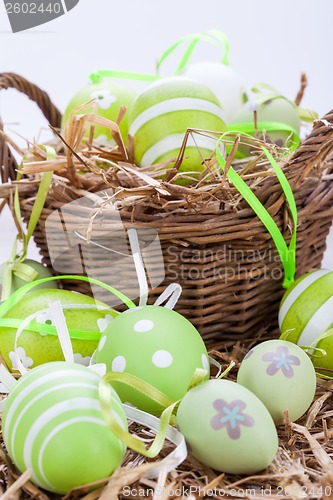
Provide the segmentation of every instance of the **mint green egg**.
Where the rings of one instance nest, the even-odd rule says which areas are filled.
[[[272,129],[268,129],[267,124],[265,135],[259,132],[259,138],[264,139],[269,143],[274,143],[279,147],[292,147],[294,143],[298,143],[298,139],[295,135],[299,135],[301,124],[298,111],[297,106],[283,97],[278,97],[258,105],[252,101],[248,101],[234,116],[232,122],[228,127],[232,130],[243,130],[242,126],[246,125],[246,132],[250,135],[255,136],[254,109],[257,113],[258,129],[262,122],[271,125]],[[241,155],[245,156],[249,156],[251,152],[249,147],[244,145],[240,145],[238,150]],[[294,131],[292,133],[289,127]]]
[[[112,79],[105,78],[100,83],[92,83],[83,88],[72,98],[65,111],[62,121],[62,129],[72,110],[80,106],[93,99],[97,99],[98,107],[97,115],[108,119],[115,122],[117,118],[121,106],[127,106],[127,111],[119,126],[122,137],[125,143],[127,142],[128,128],[128,115],[136,95],[136,93],[131,88]],[[94,138],[103,145],[109,141],[114,142],[111,135],[110,129],[99,125],[94,125]],[[82,114],[90,113],[94,110],[91,105],[79,113]],[[90,135],[88,131],[87,136]]]
[[[65,494],[73,488],[106,478],[120,465],[126,450],[125,446],[113,433],[106,424],[102,416],[98,391],[100,376],[85,367],[75,364],[63,362],[55,362],[40,366],[30,371],[19,380],[7,400],[2,419],[2,431],[5,444],[9,454],[14,463],[22,473],[28,469],[32,470],[32,481],[39,486],[54,493]],[[123,429],[127,431],[127,420],[119,398],[112,389],[112,411],[115,419]]]
[[[279,326],[282,335],[288,334],[287,340],[295,343],[301,346],[311,346],[323,350],[324,352],[315,351],[315,356],[312,357],[312,361],[318,372],[329,376],[333,375],[333,335],[319,339],[328,330],[333,327],[333,271],[325,269],[310,272],[305,274],[296,280],[288,289],[285,293],[282,299],[279,312]]]
[[[240,366],[237,378],[237,382],[251,391],[263,402],[269,411],[276,425],[283,424],[285,412],[288,411],[290,421],[295,421],[304,414],[311,404],[316,390],[316,376],[314,368],[308,355],[299,347],[291,342],[280,340],[270,340],[259,344],[249,351]]]
[[[96,301],[92,298],[82,294],[64,290],[52,289],[31,291],[6,313],[5,318],[11,318],[23,320],[33,313],[48,308],[51,302],[60,301],[62,305],[82,305],[79,309],[72,308],[64,309],[64,313],[69,331],[74,330],[78,331],[80,335],[75,334],[71,335],[75,361],[81,364],[88,365],[92,355],[97,347],[100,338],[109,323],[118,314],[101,302]],[[57,336],[37,332],[27,329],[22,332],[18,342],[18,351],[25,367],[32,368],[43,363],[63,360],[64,358],[60,343]],[[16,329],[2,326],[0,317],[0,352],[10,370],[17,369],[15,364],[14,347]],[[39,324],[52,324],[51,312],[47,311],[38,315],[34,321]],[[105,309],[91,308],[87,306],[103,306]]]
[[[149,383],[168,396],[174,402],[185,395],[196,368],[205,369],[209,375],[209,363],[207,351],[199,333],[189,321],[177,312],[160,306],[145,306],[145,307],[130,309],[116,317],[108,327],[100,341],[95,356],[95,363],[105,363],[108,371],[130,373]],[[128,402],[143,410],[156,414],[161,413],[161,408],[140,392],[121,383],[112,383],[123,402]]]
[[[31,267],[38,272],[38,277],[37,275],[36,280],[47,278],[52,276],[51,272],[42,264],[34,260],[30,259],[25,259],[23,263]],[[21,287],[27,284],[27,282],[23,280],[14,274],[12,276],[12,281],[10,293],[11,294]],[[38,285],[35,289],[44,289],[57,288],[57,281],[51,281],[49,282]],[[4,274],[7,264],[8,263],[3,263],[5,264],[0,265],[0,295],[1,293]]]
[[[213,379],[205,382],[190,390],[181,401],[177,414],[177,424],[188,444],[190,454],[207,466],[222,472],[234,474],[253,474],[266,468],[273,460],[278,448],[278,438],[274,423],[268,411],[261,401],[251,392],[237,383],[226,380]]]
[[[210,89],[203,84],[187,78],[178,76],[160,79],[152,84],[135,99],[130,116],[130,128],[129,132],[134,138],[134,153],[136,163],[141,166],[147,166],[169,160],[178,156],[187,128],[200,129],[222,133],[226,130],[223,111],[217,98]],[[192,138],[190,136],[185,152],[185,156],[179,171],[201,171],[203,167],[203,158],[209,158],[216,147],[216,138],[195,134],[195,141],[201,152],[199,152]]]

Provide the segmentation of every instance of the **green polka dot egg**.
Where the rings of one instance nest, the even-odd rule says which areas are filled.
[[[93,99],[95,99],[98,105],[97,115],[115,122],[117,118],[121,105],[127,106],[127,111],[119,125],[123,140],[126,144],[128,132],[128,114],[136,95],[134,91],[129,87],[113,80],[106,78],[97,83],[91,83],[81,90],[72,98],[65,111],[62,121],[62,128],[63,128],[72,110],[84,104]],[[110,129],[99,125],[94,125],[94,137],[96,141],[104,145],[109,143],[114,144],[111,134]],[[90,113],[94,110],[91,106],[84,109],[81,113]],[[86,135],[89,136],[89,130]]]
[[[190,453],[204,464],[218,471],[235,474],[251,474],[266,468],[274,458],[278,447],[278,441],[276,429],[271,416],[265,406],[254,394],[244,387],[231,381],[213,379],[198,385],[189,391],[182,400],[179,406],[177,414],[177,424],[187,442]]]
[[[205,369],[209,377],[209,363],[207,351],[199,333],[189,321],[177,312],[160,306],[146,306],[130,309],[117,317],[110,324],[101,339],[94,357],[96,363],[106,363],[107,371],[118,372],[126,372],[136,376],[154,386],[174,401],[178,400],[185,395],[194,373],[197,368]],[[147,397],[136,390],[120,383],[112,383],[123,402],[128,402],[143,410],[156,414],[160,413],[161,409]]]
[[[73,305],[73,308],[64,308],[64,313],[71,336],[75,362],[88,365],[91,357],[98,344],[100,338],[109,323],[117,313],[104,304],[82,294],[64,290],[37,290],[29,293],[8,311],[4,318],[0,318],[0,352],[10,370],[17,369],[14,350],[14,343],[17,328],[1,326],[1,321],[10,318],[23,320],[35,312],[41,311],[32,322],[41,327],[41,332],[34,331],[28,327],[23,331],[18,341],[18,353],[23,364],[27,368],[31,368],[43,363],[64,359],[60,343],[56,335],[43,333],[43,325],[52,325],[52,316],[48,304],[59,300],[63,306]],[[104,307],[98,311],[96,305]],[[77,304],[81,308],[74,308]]]
[[[22,473],[28,469],[32,470],[32,479],[35,484],[54,493],[65,494],[73,488],[106,478],[120,465],[125,453],[125,447],[107,426],[101,412],[98,390],[100,376],[87,368],[76,364],[61,362],[56,362],[39,366],[21,377],[7,398],[2,419],[2,432],[5,445],[13,462]],[[119,398],[112,389],[112,410],[115,420],[126,431],[127,423],[125,414]]]
[[[130,117],[130,128],[129,132],[134,138],[134,150],[135,160],[137,164],[144,167],[177,157],[184,138],[184,134],[188,128],[209,130],[221,133],[226,130],[223,111],[217,98],[210,89],[201,83],[184,77],[171,77],[158,80],[152,84],[142,93],[138,96],[133,105]],[[203,158],[209,158],[215,149],[216,142],[214,138],[196,134],[194,142],[190,136],[185,151],[185,157],[179,170],[184,171],[201,171]],[[196,147],[195,142],[200,150]]]
[[[319,353],[312,357],[313,363],[317,370],[328,375],[333,375],[333,337],[331,336],[318,340],[321,335],[328,329],[333,327],[333,271],[326,270],[322,269],[313,271],[304,275],[297,279],[284,295],[280,306],[279,315],[279,325],[282,335],[287,334],[287,340],[302,346],[310,346],[325,350],[326,356]]]

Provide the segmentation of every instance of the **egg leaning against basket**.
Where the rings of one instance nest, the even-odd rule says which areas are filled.
[[[208,379],[209,375],[209,363],[207,350],[199,333],[193,325],[184,317],[178,313],[165,307],[148,305],[143,307],[130,309],[116,317],[108,326],[99,343],[94,359],[95,363],[104,363],[108,371],[129,373],[147,382],[169,397],[174,402],[183,397],[188,389],[194,373],[197,368],[206,370]],[[129,402],[140,409],[155,414],[160,414],[162,408],[143,394],[135,389],[119,382],[111,384],[116,390],[123,402]]]
[[[72,110],[84,104],[93,99],[95,99],[98,105],[97,115],[108,119],[115,122],[117,118],[121,105],[127,106],[127,111],[124,116],[119,125],[120,131],[125,144],[127,142],[128,128],[128,114],[135,98],[136,94],[130,87],[109,78],[106,78],[97,83],[91,83],[75,94],[68,105],[63,116],[62,123],[63,128]],[[111,133],[109,129],[100,125],[94,125],[94,137],[96,141],[104,145],[109,143],[114,144]],[[91,113],[94,109],[90,105],[80,113]],[[89,130],[86,135],[89,136]]]
[[[229,126],[230,129],[241,129],[242,124],[246,124],[249,134],[255,136],[254,110],[257,114],[258,128],[261,122],[269,123],[274,129],[268,130],[264,134],[259,132],[259,137],[269,143],[274,143],[279,147],[292,147],[295,140],[295,132],[298,137],[300,131],[301,123],[296,105],[287,99],[279,96],[260,104],[250,101],[246,102],[240,110],[234,116],[232,122]],[[238,151],[247,157],[250,153],[248,146],[241,146]],[[292,133],[289,129],[289,126],[293,131]]]
[[[65,362],[53,362],[37,367],[21,377],[7,398],[2,419],[2,432],[5,445],[13,462],[22,473],[29,469],[32,471],[32,481],[39,486],[54,493],[65,494],[74,488],[106,478],[119,466],[124,456],[126,448],[107,426],[102,415],[98,391],[100,376],[84,366]],[[127,432],[127,420],[119,398],[113,389],[111,410],[118,424]]]
[[[278,448],[278,439],[276,429],[270,414],[262,402],[254,394],[244,387],[228,380],[213,379],[202,383],[193,388],[185,395],[180,404],[177,413],[177,425],[185,437],[191,454],[204,464],[218,471],[234,474],[252,474],[266,468],[273,460]]]
[[[320,340],[319,337],[323,335],[325,331],[333,327],[333,271],[324,269],[308,272],[296,280],[285,293],[282,299],[279,312],[279,325],[282,336],[287,335],[287,340],[295,343],[301,346],[311,346],[323,350],[326,354],[318,352],[313,352],[312,361],[318,372],[331,376],[333,376],[333,336],[329,336]]]
[[[51,302],[60,301],[62,305],[74,305],[74,308],[64,309],[64,313],[68,329],[86,333],[86,338],[80,339],[72,335],[72,343],[74,354],[74,359],[77,363],[88,365],[92,355],[98,344],[100,338],[109,323],[118,314],[101,302],[96,301],[92,298],[82,294],[65,290],[51,289],[32,291],[24,297],[8,311],[5,317],[23,320],[35,312],[42,311],[48,308]],[[28,326],[22,333],[18,341],[18,352],[25,368],[31,368],[46,362],[63,360],[64,358],[60,343],[57,336],[31,331]],[[17,369],[15,362],[14,346],[16,329],[2,326],[0,318],[0,351],[8,367],[12,370]],[[40,325],[51,325],[53,320],[49,308],[46,312],[42,312],[33,320]],[[83,307],[86,306],[99,305],[105,307],[102,309]],[[75,305],[84,306],[76,310]]]
[[[130,127],[129,132],[134,138],[134,151],[135,161],[138,165],[143,167],[177,158],[184,138],[185,133],[188,128],[208,130],[223,133],[226,129],[223,110],[217,98],[208,87],[191,79],[179,76],[177,77],[162,78],[152,84],[135,99],[130,116]],[[195,140],[189,137],[180,171],[201,171],[203,167],[203,158],[209,158],[216,147],[216,138],[205,135],[195,134]]]

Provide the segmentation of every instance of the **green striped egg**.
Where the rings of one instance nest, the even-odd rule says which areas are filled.
[[[134,137],[134,152],[136,164],[144,167],[177,157],[187,128],[210,130],[222,133],[226,130],[222,108],[217,98],[210,89],[201,83],[184,77],[171,77],[158,80],[149,86],[144,92],[140,94],[134,102],[129,119],[130,123],[129,134]],[[215,149],[216,145],[216,139],[202,135],[195,134],[195,141],[189,137],[185,153],[185,157],[180,170],[193,171],[201,170],[203,158],[208,158]],[[200,148],[200,153],[195,144]]]
[[[313,271],[304,275],[297,279],[293,285],[287,290],[283,297],[279,312],[279,326],[282,334],[287,331],[290,330],[287,340],[303,346],[310,346],[328,329],[333,326],[333,271],[323,269]],[[314,347],[322,349],[326,351],[326,355],[312,358],[314,365],[322,372],[321,368],[327,370],[327,374],[333,375],[333,337],[328,337],[319,341]]]
[[[100,376],[87,368],[76,364],[63,362],[53,362],[35,368],[22,377],[8,397],[2,419],[3,438],[10,457],[21,472],[31,468],[33,482],[45,489],[58,494],[65,494],[73,488],[106,478],[120,465],[126,450],[123,444],[106,425],[101,412],[98,390]],[[127,423],[125,414],[119,398],[113,389],[112,411],[117,423],[127,431]]]

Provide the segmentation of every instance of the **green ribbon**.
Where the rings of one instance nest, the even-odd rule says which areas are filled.
[[[155,458],[161,450],[164,443],[169,425],[176,425],[175,418],[175,414],[181,400],[174,402],[167,396],[147,382],[131,374],[122,372],[112,372],[105,375],[100,382],[99,387],[99,395],[103,417],[109,427],[120,440],[127,446],[137,452],[149,458]],[[112,393],[111,388],[112,382],[122,383],[138,391],[164,409],[161,415],[159,429],[151,446],[147,449],[143,442],[124,430],[117,422],[112,412]],[[207,375],[207,371],[202,369],[196,369],[188,388],[190,390],[206,380]]]
[[[267,132],[284,131],[289,132],[291,136],[291,144],[286,150],[286,154],[289,154],[297,149],[300,143],[300,138],[298,133],[293,127],[288,124],[280,122],[267,122],[259,121],[257,124],[257,128],[259,133]],[[254,126],[254,122],[236,122],[229,125],[228,128],[231,132],[236,130],[243,135],[249,135],[249,137],[253,138]],[[243,156],[246,157],[245,153]]]
[[[297,208],[293,193],[289,183],[284,173],[273,157],[266,148],[262,146],[261,148],[269,161],[276,175],[288,202],[293,222],[293,229],[289,247],[287,244],[280,230],[272,217],[253,192],[235,170],[232,166],[228,169],[227,176],[256,214],[269,232],[275,244],[283,266],[284,272],[284,279],[282,285],[286,289],[293,283],[296,267],[296,242],[297,220]],[[223,171],[227,162],[223,157],[220,150],[220,143],[224,140],[226,136],[235,135],[239,135],[240,131],[230,131],[225,133],[218,139],[216,147],[216,153],[219,164]]]
[[[91,73],[89,77],[92,83],[97,84],[102,82],[104,78],[114,78],[130,80],[148,82],[152,82],[158,79],[158,76],[154,74],[148,74],[137,72],[133,72],[117,70],[98,70],[98,71]]]
[[[175,74],[181,73],[186,67],[197,45],[202,41],[208,42],[217,46],[222,49],[223,53],[221,61],[221,64],[229,65],[229,55],[230,47],[228,39],[225,34],[217,30],[211,30],[201,33],[194,33],[186,36],[177,41],[168,48],[157,61],[156,70],[158,75],[162,65],[175,50],[184,45],[188,45],[175,71]]]
[[[89,77],[92,83],[97,84],[103,81],[104,78],[113,78],[130,80],[134,81],[153,82],[161,78],[159,71],[162,65],[175,50],[180,46],[187,45],[187,46],[174,73],[177,74],[182,72],[186,67],[199,42],[205,41],[215,45],[222,50],[221,64],[229,65],[229,54],[230,48],[229,41],[225,34],[218,30],[211,30],[201,33],[193,33],[183,37],[168,47],[158,60],[156,66],[156,73],[154,74],[117,70],[98,70],[90,74]]]
[[[288,102],[297,110],[299,117],[302,122],[306,122],[313,123],[314,119],[318,119],[318,114],[314,111],[304,108],[297,106],[295,102],[280,94],[279,91],[270,85],[263,82],[259,82],[252,87],[252,92],[256,94],[254,101],[257,105],[261,105],[271,100],[279,98],[285,99]]]
[[[24,263],[27,255],[28,245],[36,227],[43,209],[53,176],[53,172],[47,172],[43,174],[32,210],[26,234],[24,233],[20,205],[18,184],[16,187],[14,198],[14,210],[17,222],[20,228],[20,234],[16,238],[13,245],[11,257],[7,263],[4,273],[1,300],[5,300],[9,298],[11,291],[13,275],[29,283],[35,280],[38,276],[38,272],[30,266]],[[56,159],[56,153],[53,147],[45,145],[41,145],[38,147],[46,151],[46,159],[49,161]],[[23,243],[23,249],[20,256],[17,253],[17,241],[21,236]],[[21,180],[21,174],[19,169],[17,180]]]
[[[136,307],[135,303],[130,300],[126,295],[114,288],[98,280],[84,276],[68,275],[63,276],[51,277],[34,281],[25,285],[12,294],[9,298],[0,305],[0,327],[19,328],[22,320],[15,318],[9,318],[5,317],[12,308],[30,291],[38,285],[57,280],[64,280],[73,279],[90,283],[101,286],[116,296],[129,308]],[[87,340],[99,340],[101,334],[98,332],[85,331],[73,329],[69,329],[69,334],[72,339]],[[31,322],[28,327],[29,331],[47,334],[57,336],[57,332],[54,326],[42,324],[37,322]]]
[[[143,442],[122,428],[117,422],[112,411],[112,394],[111,387],[109,382],[114,381],[122,382],[131,387],[143,392],[146,396],[150,397],[155,401],[154,397],[157,390],[149,384],[139,379],[128,376],[130,374],[118,373],[107,373],[101,380],[99,386],[99,396],[101,405],[101,409],[103,417],[109,427],[118,438],[127,446],[133,450],[149,458],[154,458],[158,455],[162,448],[164,443],[170,422],[172,419],[173,414],[180,402],[176,401],[166,408],[161,415],[159,429],[151,446],[147,449]]]

